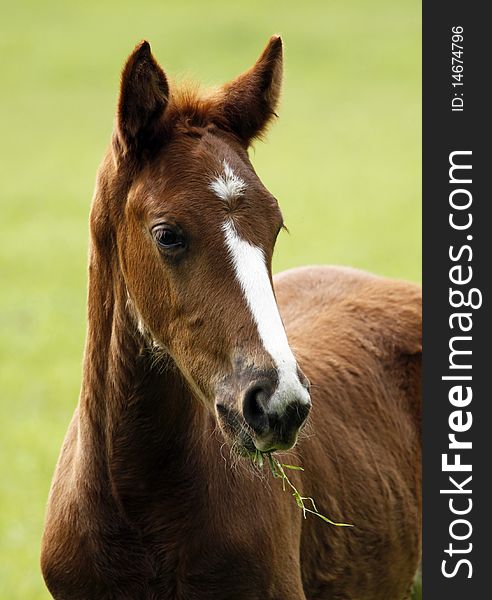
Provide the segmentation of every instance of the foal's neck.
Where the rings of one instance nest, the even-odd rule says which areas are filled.
[[[206,410],[192,395],[178,370],[171,360],[157,359],[145,344],[137,329],[130,309],[125,285],[120,274],[92,256],[89,283],[88,329],[84,365],[84,372],[78,416],[78,446],[82,449],[80,464],[89,484],[103,493],[109,493],[121,507],[128,504],[130,512],[136,500],[150,499],[154,496],[165,495],[173,480],[183,483],[187,477],[195,477],[200,470],[198,463],[207,453],[203,451],[205,445],[213,443],[211,419]]]

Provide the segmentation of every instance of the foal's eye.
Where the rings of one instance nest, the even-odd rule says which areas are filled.
[[[184,240],[182,234],[174,229],[168,226],[161,226],[163,225],[155,227],[152,231],[152,233],[156,242],[161,248],[166,249],[178,249],[184,247]]]

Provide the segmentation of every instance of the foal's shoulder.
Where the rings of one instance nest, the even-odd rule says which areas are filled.
[[[421,287],[414,283],[377,276],[360,270],[347,267],[329,266],[312,266],[292,269],[278,274],[274,279],[275,290],[281,313],[288,331],[295,336],[303,329],[315,327],[318,335],[331,336],[336,332],[343,335],[343,331],[357,330],[359,334],[366,332],[368,336],[382,336],[390,345],[399,347],[404,353],[413,354],[421,351]]]

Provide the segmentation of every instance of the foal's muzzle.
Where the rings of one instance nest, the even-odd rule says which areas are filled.
[[[252,432],[252,438],[255,448],[263,452],[288,449],[295,445],[299,431],[307,419],[311,406],[307,380],[303,384],[296,375],[295,380],[287,383],[277,381],[275,386],[269,378],[258,379],[251,384],[244,393],[242,404],[243,417]]]
[[[280,398],[274,403],[275,394],[269,391],[269,386],[256,381],[246,392],[243,402],[243,415],[244,419],[254,433],[253,440],[255,447],[263,452],[268,452],[276,450],[286,450],[293,447],[296,442],[298,433],[308,416],[311,406],[311,401],[304,396],[300,398],[290,396],[286,398]]]
[[[276,368],[260,369],[236,369],[234,373],[224,379],[217,389],[216,408],[221,429],[234,444],[241,454],[253,454],[258,450],[262,452],[270,452],[292,448],[296,443],[299,431],[307,419],[311,406],[308,381],[295,364],[291,369],[284,369],[280,374]]]

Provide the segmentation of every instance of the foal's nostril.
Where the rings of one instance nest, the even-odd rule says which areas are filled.
[[[250,388],[246,393],[243,403],[243,415],[246,422],[257,434],[261,434],[268,430],[269,426],[269,421],[267,412],[265,406],[269,396],[268,392],[261,386],[255,385]]]
[[[284,420],[287,427],[296,428],[301,427],[306,420],[309,414],[311,406],[311,403],[300,403],[296,402],[289,405],[286,409],[284,416]]]
[[[300,426],[306,420],[309,414],[311,407],[311,402],[307,402],[309,403],[298,404],[296,410]]]

